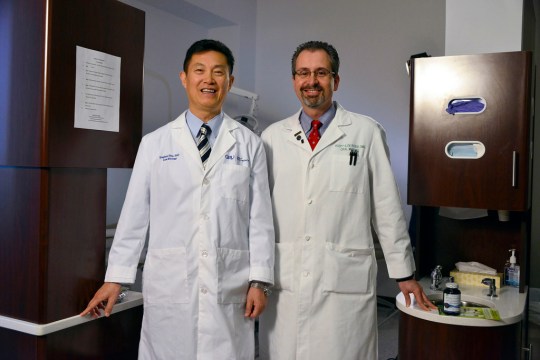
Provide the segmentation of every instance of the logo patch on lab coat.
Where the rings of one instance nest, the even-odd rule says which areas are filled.
[[[243,166],[249,166],[250,162],[249,158],[246,156],[239,155],[232,153],[228,154],[225,154],[225,162],[228,163],[232,163]]]
[[[175,154],[172,154],[160,155],[159,158],[161,161],[166,161],[177,160],[180,154],[178,153]]]

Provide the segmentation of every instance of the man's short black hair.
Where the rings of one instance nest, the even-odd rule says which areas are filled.
[[[234,57],[230,49],[226,45],[219,41],[210,39],[204,39],[193,43],[187,51],[186,54],[183,65],[184,72],[187,72],[189,63],[193,55],[199,53],[209,51],[215,51],[221,53],[226,57],[229,68],[229,74],[231,75],[233,71],[234,63]]]
[[[294,78],[296,67],[296,62],[299,55],[302,51],[307,50],[312,51],[319,50],[323,50],[329,55],[332,71],[336,76],[339,72],[339,68],[340,64],[339,56],[337,50],[330,44],[325,42],[319,41],[309,41],[299,45],[296,49],[293,55],[291,63],[292,67],[292,74]]]

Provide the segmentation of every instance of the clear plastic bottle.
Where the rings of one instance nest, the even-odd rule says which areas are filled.
[[[458,283],[451,282],[446,284],[446,288],[443,292],[443,312],[447,315],[460,315],[461,301],[461,292],[458,287]]]

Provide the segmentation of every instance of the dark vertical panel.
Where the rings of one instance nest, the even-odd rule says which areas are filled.
[[[43,237],[42,198],[41,188],[42,184],[42,176],[45,170],[28,168],[10,168],[0,167],[0,197],[2,204],[0,208],[0,259],[0,315],[37,322],[39,318],[40,287],[42,283],[41,255],[39,241]]]
[[[47,323],[78,314],[84,307],[103,280],[105,267],[105,253],[106,185],[107,176],[106,169],[62,168],[54,168],[50,170],[49,193],[49,231],[46,262],[47,266],[46,310],[43,322]]]
[[[0,165],[35,166],[39,165],[42,146],[41,142],[42,128],[42,107],[45,27],[45,1],[29,0],[1,0],[0,5]]]

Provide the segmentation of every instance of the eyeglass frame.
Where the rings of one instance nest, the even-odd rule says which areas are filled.
[[[303,69],[299,69],[294,71],[293,75],[298,77],[302,79],[306,79],[311,78],[312,74],[318,79],[322,79],[325,78],[330,75],[335,77],[336,73],[325,68],[319,68],[315,70],[310,70],[305,68]],[[306,74],[303,75],[299,73],[300,71],[304,72],[305,70]],[[324,75],[321,75],[319,72],[323,71],[324,69]]]

